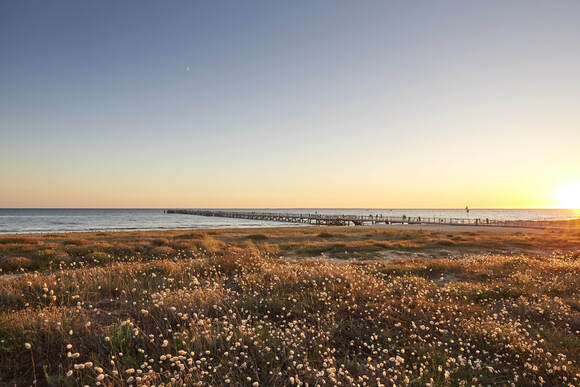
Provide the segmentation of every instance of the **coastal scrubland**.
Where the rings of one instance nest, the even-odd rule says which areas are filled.
[[[415,230],[380,227],[289,227],[285,228],[109,232],[0,236],[0,385],[94,385],[234,385],[238,386],[327,385],[428,385],[432,386],[541,385],[580,385],[580,231],[576,228],[542,231],[523,230],[497,231],[434,229]]]
[[[531,229],[503,229],[499,231],[495,228],[444,227],[440,228],[427,226],[423,229],[375,227],[298,227],[186,230],[111,232],[0,235],[0,273],[29,272],[100,265],[115,261],[128,261],[154,259],[175,255],[178,251],[181,256],[193,256],[199,253],[215,253],[223,251],[225,247],[238,247],[268,254],[294,258],[323,256],[338,259],[372,259],[406,257],[445,257],[494,252],[498,253],[541,252],[564,248],[580,248],[580,222],[572,224],[567,228],[542,231]]]

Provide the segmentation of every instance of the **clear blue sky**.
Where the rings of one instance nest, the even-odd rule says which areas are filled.
[[[297,1],[282,2],[150,1],[1,1],[0,11],[0,207],[463,207],[518,207],[555,206],[552,193],[561,184],[580,181],[580,1],[415,1],[411,2]]]

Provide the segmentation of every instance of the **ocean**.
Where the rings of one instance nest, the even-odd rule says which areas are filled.
[[[163,209],[0,209],[0,234],[15,233],[63,232],[130,230],[210,228],[259,227],[276,226],[291,226],[291,223],[210,217],[176,214],[166,214]],[[245,209],[239,211],[257,211],[335,214],[399,216],[410,216],[456,218],[474,218],[502,220],[552,220],[576,218],[580,216],[580,212],[573,210],[539,209],[471,209],[468,215],[464,209],[318,209]]]

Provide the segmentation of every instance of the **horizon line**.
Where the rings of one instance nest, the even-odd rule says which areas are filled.
[[[0,210],[158,210],[191,209],[217,209],[240,210],[278,210],[282,209],[291,210],[297,210],[301,209],[308,210],[395,210],[465,210],[465,208],[459,207],[0,207]],[[574,208],[544,207],[497,207],[493,208],[475,207],[469,207],[469,210],[560,210],[566,210],[575,211],[580,209]]]

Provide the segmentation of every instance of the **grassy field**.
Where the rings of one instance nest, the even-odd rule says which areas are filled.
[[[0,236],[0,385],[9,385],[85,385],[311,385],[401,385],[462,386],[499,384],[532,385],[580,385],[580,231],[510,232],[415,230],[357,227],[302,227],[292,228],[166,231]]]

